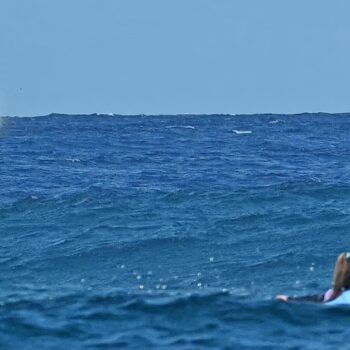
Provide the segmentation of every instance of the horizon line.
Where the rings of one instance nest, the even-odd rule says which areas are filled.
[[[263,113],[197,113],[161,113],[153,114],[137,113],[131,114],[109,113],[101,113],[97,112],[89,113],[72,113],[52,112],[47,114],[41,115],[29,115],[25,116],[17,115],[8,115],[0,116],[0,118],[41,118],[57,116],[61,117],[65,116],[70,117],[84,116],[117,117],[162,117],[185,116],[190,116],[194,117],[205,116],[230,116],[234,117],[241,116],[291,116],[314,115],[337,115],[339,116],[350,115],[350,112],[324,112],[321,111],[317,112],[309,112],[287,113],[261,112]]]

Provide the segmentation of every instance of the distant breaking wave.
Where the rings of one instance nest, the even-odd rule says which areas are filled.
[[[234,133],[239,135],[242,134],[250,134],[253,132],[249,130],[236,130],[234,129],[233,131]]]

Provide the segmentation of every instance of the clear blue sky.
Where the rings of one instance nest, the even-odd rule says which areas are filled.
[[[160,114],[165,113],[252,113],[261,112],[287,113],[324,111],[329,112],[350,111],[350,0],[109,0],[0,0],[0,115],[43,115],[51,112],[80,113]]]

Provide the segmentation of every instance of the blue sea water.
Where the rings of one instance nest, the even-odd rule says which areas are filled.
[[[350,114],[253,115],[249,116],[212,115],[159,116],[60,115],[53,114],[43,118],[0,118],[0,349],[348,349],[350,308],[328,308],[322,305],[285,303],[274,300],[276,294],[304,295],[322,292],[330,287],[334,262],[339,252],[350,250]]]

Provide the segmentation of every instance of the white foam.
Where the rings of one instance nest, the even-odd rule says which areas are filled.
[[[273,120],[268,123],[270,124],[277,124],[281,122],[280,120]]]
[[[236,134],[251,134],[252,132],[253,131],[247,130],[238,130],[234,129],[233,132]]]
[[[77,162],[81,162],[82,161],[78,158],[66,158],[68,159],[64,159],[68,162],[77,163]]]
[[[195,129],[195,127],[190,125],[174,125],[173,126],[169,126],[165,127],[170,129],[173,128],[178,128],[191,129]]]

